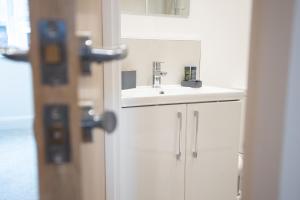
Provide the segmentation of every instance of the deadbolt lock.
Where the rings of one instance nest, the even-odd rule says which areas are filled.
[[[58,165],[70,162],[71,160],[70,131],[69,119],[70,119],[68,106],[64,104],[52,104],[44,106],[44,134],[45,144],[46,162],[50,164],[54,164]],[[96,115],[92,107],[90,106],[84,106],[80,108],[82,112],[81,117],[81,122],[82,138],[83,142],[93,142],[93,130],[96,128],[102,129],[108,133],[112,133],[116,128],[117,124],[117,120],[116,115],[112,112],[106,112],[100,116]]]
[[[71,161],[70,137],[69,118],[69,109],[67,105],[61,104],[53,104],[44,106],[44,133],[46,153],[46,161],[49,163],[58,164],[62,164],[67,163]]]
[[[114,112],[108,111],[104,112],[101,116],[96,115],[93,108],[90,106],[83,106],[85,107],[81,107],[82,116],[81,121],[82,134],[82,138],[84,142],[92,142],[93,140],[93,129],[98,128],[102,129],[108,133],[112,133],[116,128],[117,124],[117,120],[116,116]]]

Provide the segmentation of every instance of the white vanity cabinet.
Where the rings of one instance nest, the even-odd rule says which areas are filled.
[[[187,140],[186,151],[186,171],[185,175],[186,179],[186,196],[185,200],[232,200],[236,199],[237,192],[238,162],[238,152],[239,138],[241,130],[241,111],[242,105],[240,101],[234,101],[230,102],[205,103],[193,104],[189,104],[187,107],[187,129],[186,136]]]
[[[236,200],[237,192],[238,162],[238,155],[239,139],[241,132],[242,104],[244,93],[240,91],[205,87],[200,89],[186,89],[188,94],[174,96],[174,92],[181,91],[168,89],[165,95],[148,96],[135,90],[124,93],[120,133],[120,200]],[[151,103],[160,105],[150,105]]]
[[[120,141],[120,200],[184,200],[184,186],[185,150],[186,111],[186,105],[180,105],[154,106],[129,108],[123,108],[121,112],[122,118]]]

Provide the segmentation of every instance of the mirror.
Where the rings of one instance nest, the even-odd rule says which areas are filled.
[[[187,17],[189,16],[190,0],[121,0],[121,9],[123,13],[129,14],[150,15],[174,16],[183,17]]]

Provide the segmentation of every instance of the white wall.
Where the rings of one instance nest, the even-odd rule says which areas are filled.
[[[129,38],[146,38],[151,39],[155,38],[170,39],[189,39],[202,41],[202,53],[201,76],[204,83],[212,85],[237,88],[246,88],[247,82],[248,62],[249,40],[251,12],[251,0],[191,0],[191,5],[190,16],[187,18],[161,17],[130,15],[122,14],[122,37]]]
[[[129,48],[130,52],[126,59],[122,60],[122,70],[136,70],[137,77],[137,86],[153,85],[152,75],[153,61],[159,61],[163,62],[160,69],[168,74],[162,78],[162,84],[180,84],[184,77],[184,66],[188,65],[199,66],[199,62],[201,55],[201,41],[164,40],[130,39],[122,39],[122,43],[126,44]]]
[[[146,1],[136,0],[121,0],[120,3],[122,8],[125,13],[132,13],[145,14],[146,12]]]
[[[31,68],[28,63],[22,63],[10,61],[0,57],[0,129],[9,129],[24,128],[28,128],[32,126],[33,114],[33,94],[32,85]]]

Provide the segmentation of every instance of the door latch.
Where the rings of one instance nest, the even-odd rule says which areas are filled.
[[[59,85],[63,85],[68,83],[68,66],[67,49],[66,45],[67,41],[67,30],[65,22],[60,20],[43,20],[39,22],[39,23],[40,49],[40,61],[41,77],[43,85],[53,85],[51,86]]]

